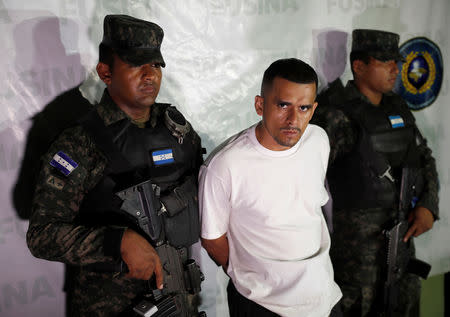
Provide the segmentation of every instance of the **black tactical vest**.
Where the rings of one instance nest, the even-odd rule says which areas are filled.
[[[104,153],[108,160],[103,177],[94,188],[86,195],[80,210],[80,221],[84,223],[116,225],[131,227],[139,231],[133,224],[134,220],[120,210],[122,200],[114,193],[150,179],[152,183],[160,187],[160,199],[165,202],[168,210],[162,214],[165,234],[166,239],[175,247],[187,247],[198,241],[200,229],[199,224],[197,198],[197,174],[201,161],[200,139],[192,129],[185,136],[181,142],[165,124],[164,116],[167,109],[173,110],[185,120],[175,108],[165,104],[153,104],[160,109],[152,110],[152,116],[157,115],[156,125],[152,128],[149,123],[145,128],[140,128],[131,123],[129,119],[124,119],[106,127],[95,110],[81,122],[86,131],[90,134],[99,149]]]
[[[333,202],[335,209],[395,208],[398,203],[398,194],[399,180],[402,167],[419,167],[419,156],[417,150],[414,118],[402,100],[395,96],[385,97],[381,106],[375,107],[361,100],[350,101],[341,108],[354,124],[358,132],[358,138],[352,151],[346,155],[338,158],[329,168],[328,179],[333,197]]]

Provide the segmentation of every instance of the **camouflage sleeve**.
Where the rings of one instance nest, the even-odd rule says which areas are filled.
[[[329,164],[331,165],[336,159],[352,150],[357,138],[357,129],[347,116],[345,115],[343,111],[330,106],[328,109],[321,114],[321,119],[317,121],[319,125],[323,127],[327,133],[330,143],[330,149]]]
[[[42,161],[42,166],[34,196],[32,213],[27,234],[27,245],[34,256],[45,259],[75,265],[82,265],[94,263],[111,261],[113,257],[105,255],[104,239],[112,229],[108,227],[93,227],[77,224],[76,219],[85,194],[96,184],[101,177],[107,161],[96,148],[94,144],[80,126],[63,132],[51,146]],[[63,152],[79,165],[67,176],[49,164],[55,153]]]
[[[418,150],[422,159],[422,167],[424,171],[424,188],[420,198],[416,205],[424,207],[430,210],[433,214],[435,220],[439,220],[439,199],[438,195],[439,187],[439,182],[436,167],[436,163],[434,158],[433,158],[431,149],[427,145],[427,141],[421,134],[416,126],[416,134],[417,138]]]

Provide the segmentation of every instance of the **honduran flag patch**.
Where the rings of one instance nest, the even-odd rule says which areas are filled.
[[[393,129],[394,128],[404,127],[404,122],[401,116],[397,115],[391,115],[393,116],[389,116],[390,121]]]
[[[158,166],[163,165],[169,164],[174,162],[173,152],[172,149],[165,149],[163,150],[153,151],[152,153],[152,157],[154,164]]]
[[[78,167],[78,163],[77,163],[71,159],[68,155],[61,151],[60,151],[55,154],[50,162],[50,165],[56,168],[66,176],[70,175],[72,171],[76,169]]]

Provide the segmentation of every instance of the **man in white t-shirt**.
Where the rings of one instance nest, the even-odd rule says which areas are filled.
[[[201,167],[199,179],[199,198],[202,227],[202,244],[212,258],[222,266],[231,279],[228,288],[228,304],[231,316],[328,316],[341,296],[340,289],[334,281],[332,265],[329,256],[330,238],[321,209],[328,199],[324,184],[329,152],[329,144],[326,132],[316,125],[308,125],[316,107],[317,74],[309,65],[295,58],[274,61],[264,73],[260,96],[255,96],[255,110],[263,118],[260,122],[230,138],[215,150]]]

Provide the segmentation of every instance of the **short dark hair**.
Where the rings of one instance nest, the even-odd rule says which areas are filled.
[[[114,53],[113,49],[106,45],[102,43],[99,46],[99,62],[106,64],[112,69],[113,67],[114,61],[114,57],[115,53]]]
[[[273,81],[275,77],[280,77],[287,80],[301,84],[306,84],[315,83],[317,92],[318,83],[318,79],[317,75],[315,71],[311,66],[297,58],[289,58],[285,59],[280,59],[274,62],[268,67],[264,73],[261,88],[261,97],[264,93],[264,90],[271,86]]]
[[[354,76],[353,66],[353,62],[357,60],[360,60],[366,64],[369,64],[370,60],[370,56],[368,52],[362,51],[352,51],[350,54],[350,66],[353,76]]]

